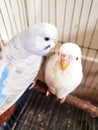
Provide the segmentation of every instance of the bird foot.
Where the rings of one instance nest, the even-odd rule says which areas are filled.
[[[46,96],[49,96],[50,94],[50,90],[48,89],[46,93]]]
[[[64,104],[64,102],[66,98],[66,97],[62,98],[60,100],[61,105],[63,102]]]
[[[36,82],[37,81],[33,81],[29,88],[30,89],[31,89],[35,86]]]

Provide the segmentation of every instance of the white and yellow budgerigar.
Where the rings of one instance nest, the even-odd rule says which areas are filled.
[[[81,82],[83,76],[81,60],[81,50],[79,46],[77,44],[73,43],[65,43],[63,44],[62,44],[56,53],[52,56],[50,58],[47,62],[45,69],[45,81],[49,88],[48,92],[47,90],[47,95],[49,94],[49,90],[52,94],[56,95],[60,100],[62,104],[66,98],[66,96],[74,90]]]
[[[40,67],[42,63],[42,56],[46,55],[54,46],[55,48],[55,42],[57,41],[58,37],[57,30],[55,26],[48,23],[38,23],[33,26],[28,27],[25,31],[17,35],[11,40],[8,43],[3,49],[2,52],[2,59],[0,59],[0,115],[2,114],[16,102],[22,95],[26,90],[30,84],[34,81],[40,69]]]

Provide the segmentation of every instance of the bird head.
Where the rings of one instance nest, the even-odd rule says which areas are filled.
[[[81,50],[79,46],[77,44],[73,43],[66,43],[62,44],[58,52],[58,54],[60,57],[60,65],[62,70],[63,70],[68,67],[69,64],[73,62],[81,62]]]
[[[42,56],[47,54],[54,46],[55,48],[56,42],[57,44],[58,35],[56,27],[54,25],[47,23],[38,23],[32,27],[30,27],[25,31],[24,42],[24,48],[29,52],[33,54],[40,55]]]

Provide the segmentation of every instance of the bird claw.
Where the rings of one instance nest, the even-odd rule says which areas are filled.
[[[31,89],[35,86],[36,82],[37,81],[33,81],[29,88],[30,89]]]
[[[62,98],[60,100],[61,105],[63,102],[64,104],[64,102],[66,98],[66,97]]]
[[[46,96],[49,96],[50,94],[50,90],[48,89],[46,93]]]

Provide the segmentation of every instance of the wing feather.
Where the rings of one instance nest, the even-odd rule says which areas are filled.
[[[27,88],[36,77],[39,71],[42,60],[43,59],[39,56],[37,56],[33,55],[35,56],[30,56],[24,60],[25,59],[21,59],[14,62],[10,67],[10,71],[8,76],[4,83],[4,85],[3,94],[10,95],[11,95],[17,92],[26,90]]]

